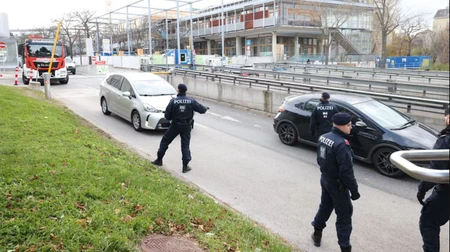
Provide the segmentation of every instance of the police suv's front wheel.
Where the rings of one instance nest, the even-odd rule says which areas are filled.
[[[101,108],[104,115],[110,115],[111,113],[108,108],[108,107],[106,99],[102,97],[101,100]]]
[[[393,165],[390,161],[390,155],[397,150],[395,150],[391,148],[380,148],[374,153],[373,158],[373,163],[378,172],[382,174],[383,175],[394,178],[398,178],[403,176],[406,174]]]
[[[293,145],[297,144],[298,140],[298,135],[296,129],[292,124],[288,123],[284,122],[286,123],[281,123],[278,127],[277,134],[278,132],[279,138],[284,144],[293,146]]]
[[[141,119],[139,114],[138,111],[134,110],[132,113],[131,119],[132,117],[132,122],[133,126],[136,131],[142,131],[141,123]]]

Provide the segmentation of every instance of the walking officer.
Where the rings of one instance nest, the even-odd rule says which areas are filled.
[[[203,114],[210,108],[202,105],[192,98],[187,96],[186,95],[187,88],[185,84],[179,84],[177,97],[170,101],[165,111],[165,118],[171,122],[171,125],[162,138],[157,154],[157,159],[151,162],[154,164],[160,166],[163,164],[162,160],[171,142],[179,135],[181,136],[182,165],[182,172],[185,173],[191,170],[191,169],[188,165],[191,159],[191,154],[189,146],[190,142],[191,124],[193,120],[194,111]]]
[[[353,207],[350,199],[357,200],[360,196],[357,182],[354,176],[353,167],[353,153],[349,143],[345,136],[350,134],[352,128],[351,121],[351,116],[347,113],[337,113],[332,117],[333,127],[330,132],[320,136],[318,140],[317,161],[320,167],[321,175],[320,184],[321,182],[321,202],[317,213],[312,224],[314,228],[314,232],[311,236],[315,246],[319,247],[321,243],[322,232],[334,208],[337,217],[336,226],[338,241],[342,252],[351,252],[350,236],[352,229],[352,219]]]
[[[330,132],[332,128],[332,118],[338,111],[337,106],[331,103],[330,102],[330,93],[324,92],[320,98],[320,102],[314,109],[311,115],[310,126],[310,131],[313,137],[317,131],[318,136]]]
[[[419,182],[417,197],[419,201],[423,206],[421,212],[420,221],[419,225],[423,241],[423,250],[426,252],[438,252],[440,249],[440,227],[444,225],[449,221],[450,215],[449,202],[450,196],[448,184],[437,184],[424,181]],[[446,128],[441,131],[433,149],[449,149],[450,133],[450,120],[449,111],[448,108],[445,112],[445,118]],[[448,170],[449,168],[449,161],[432,161],[429,166],[433,169]],[[423,202],[426,192],[433,188],[434,189],[430,197]]]

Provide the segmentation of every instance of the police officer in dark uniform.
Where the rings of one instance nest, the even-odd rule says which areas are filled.
[[[178,84],[178,96],[170,101],[165,111],[165,118],[170,121],[172,121],[170,126],[164,135],[160,143],[160,146],[157,153],[157,159],[151,162],[156,165],[162,166],[163,162],[162,161],[166,151],[173,140],[179,135],[181,136],[181,143],[183,167],[181,172],[185,173],[191,170],[191,169],[188,165],[191,159],[191,155],[189,146],[190,144],[190,138],[191,126],[193,119],[194,111],[203,114],[210,108],[202,105],[192,98],[186,96],[187,88],[185,84]]]
[[[420,230],[424,244],[422,249],[426,252],[438,252],[440,249],[440,227],[444,225],[448,222],[450,217],[449,200],[450,196],[448,184],[437,184],[430,182],[422,181],[419,183],[417,197],[419,202],[423,205],[420,218]],[[441,131],[433,149],[449,149],[450,133],[450,121],[449,111],[448,108],[445,112],[445,116],[446,128]],[[449,161],[431,161],[430,166],[432,169],[449,170]],[[433,188],[434,189],[430,197],[423,202],[426,192]]]
[[[313,137],[317,131],[319,136],[326,133],[330,132],[332,128],[332,118],[338,111],[337,106],[329,102],[330,100],[330,93],[324,92],[320,98],[320,102],[314,109],[311,115],[310,126],[310,131]]]
[[[360,196],[357,182],[354,176],[353,167],[353,153],[349,143],[345,136],[350,134],[352,128],[351,117],[348,113],[337,113],[332,117],[333,125],[331,132],[321,135],[318,140],[317,161],[320,167],[321,175],[320,181],[322,190],[320,207],[312,223],[315,232],[311,236],[315,246],[319,247],[321,242],[322,234],[322,230],[326,227],[326,223],[334,209],[337,216],[336,225],[338,240],[342,252],[351,252],[350,236],[352,229],[352,219],[353,207],[350,199],[357,200]]]

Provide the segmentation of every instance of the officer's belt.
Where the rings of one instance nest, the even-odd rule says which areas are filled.
[[[173,121],[176,123],[191,123],[192,121],[192,119],[182,120],[177,120],[177,119]]]

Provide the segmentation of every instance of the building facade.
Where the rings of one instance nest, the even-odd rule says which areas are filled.
[[[435,32],[439,32],[449,28],[449,8],[448,5],[445,9],[441,9],[437,11],[434,17],[433,22],[433,31]]]
[[[241,55],[254,56],[271,56],[276,60],[282,60],[287,57],[312,58],[322,58],[327,51],[331,57],[341,54],[352,55],[367,55],[371,53],[372,37],[372,22],[374,6],[363,0],[312,0],[306,1],[284,0],[245,0],[224,5],[222,10],[221,6],[214,7],[200,11],[191,17],[180,18],[180,33],[185,39],[190,37],[197,54],[211,55],[215,54],[222,55],[222,43],[221,36],[222,28],[225,36],[224,51],[225,56],[237,56]],[[192,33],[190,29],[192,19]],[[184,43],[184,47],[191,43]]]

